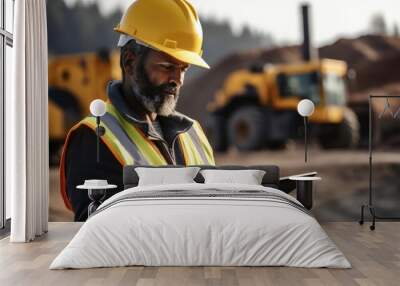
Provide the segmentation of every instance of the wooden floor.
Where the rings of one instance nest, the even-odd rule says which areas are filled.
[[[49,264],[73,236],[82,224],[76,223],[50,223],[49,233],[43,237],[29,244],[11,244],[7,238],[0,241],[0,285],[4,286],[31,285],[66,285],[70,286],[91,285],[166,285],[170,286],[185,285],[321,285],[382,285],[386,286],[395,285],[400,285],[400,222],[379,222],[375,231],[369,231],[369,224],[361,226],[354,222],[335,222],[322,225],[332,239],[344,253],[352,264],[353,268],[348,270],[334,269],[314,269],[279,267],[131,267],[76,270],[48,270]]]

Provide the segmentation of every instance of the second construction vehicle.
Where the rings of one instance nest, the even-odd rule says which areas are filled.
[[[302,119],[297,112],[297,103],[303,99],[310,99],[315,105],[315,112],[309,119],[310,124],[322,147],[327,148],[349,148],[354,147],[359,143],[360,132],[359,122],[355,113],[347,107],[347,95],[346,86],[347,64],[342,61],[326,59],[317,59],[312,61],[277,65],[266,65],[261,68],[253,68],[234,71],[226,79],[221,89],[217,92],[213,101],[209,104],[208,108],[211,113],[210,139],[217,151],[224,151],[232,144],[240,150],[253,150],[265,147],[278,147],[284,145],[288,139],[296,137],[303,123]]]
[[[113,79],[121,79],[121,73],[119,63],[119,51],[113,51],[111,52],[105,50],[97,52],[58,56],[50,58],[48,67],[49,77],[49,132],[50,154],[50,163],[57,165],[59,159],[62,145],[63,145],[69,129],[88,114],[91,101],[98,98],[105,100],[107,99],[106,88],[108,82]]]

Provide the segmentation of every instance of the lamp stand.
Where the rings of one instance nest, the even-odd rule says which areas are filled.
[[[304,122],[305,138],[305,162],[307,162],[307,158],[308,146],[308,136],[307,132],[308,118],[306,115],[304,118]]]
[[[97,152],[97,163],[100,163],[99,144],[100,139],[99,138],[105,134],[105,128],[102,126],[100,126],[100,117],[98,116],[96,116],[96,123],[97,125],[96,130]]]

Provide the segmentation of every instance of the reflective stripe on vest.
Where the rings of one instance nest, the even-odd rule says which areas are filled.
[[[198,151],[193,142],[190,135],[186,132],[179,135],[179,139],[181,148],[183,151],[186,166],[187,165],[198,165],[207,164],[207,162],[202,160],[201,156]]]
[[[179,135],[179,141],[184,157],[186,165],[215,165],[212,149],[201,128],[197,121],[195,121],[192,128],[188,130],[188,132]]]
[[[115,140],[114,132],[112,132],[110,128],[102,122],[103,123],[99,124],[105,128],[105,134],[100,138],[107,146],[114,156],[120,163],[122,165],[130,164],[134,164],[134,158],[130,152],[129,144],[126,144],[126,140],[122,136],[121,140]],[[87,126],[96,132],[96,117],[87,117],[80,123]]]
[[[196,147],[205,163],[207,163],[210,165],[215,165],[215,163],[212,148],[207,139],[200,125],[197,121],[195,121],[192,128],[189,131],[189,133],[193,139],[194,144],[195,143]]]
[[[129,143],[133,145],[133,149],[137,149],[140,154],[143,159],[142,159],[146,165],[166,165],[167,162],[161,153],[152,140],[148,139],[146,135],[137,127],[133,124],[128,121],[109,103],[107,105],[107,116],[113,119],[118,127],[121,129],[121,133],[124,133],[130,138]],[[120,140],[118,133],[115,133],[114,136],[116,140]]]
[[[105,133],[101,138],[111,152],[120,162],[122,166],[135,164],[140,165],[166,165],[167,163],[160,153],[149,146],[147,140],[137,131],[135,127],[131,128],[134,130],[125,131],[114,116],[107,112],[101,119],[101,125],[106,129]],[[86,117],[81,123],[86,125],[93,129],[96,133],[96,119],[93,117]]]
[[[202,150],[204,150],[205,153],[210,165],[215,165],[215,160],[213,150],[202,128],[198,122],[196,120],[194,127],[196,131],[196,134],[199,136],[201,144]]]

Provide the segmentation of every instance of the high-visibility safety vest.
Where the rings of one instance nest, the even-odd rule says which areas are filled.
[[[105,134],[100,137],[103,142],[122,166],[129,165],[168,165],[167,161],[154,143],[144,134],[142,130],[127,120],[122,115],[111,103],[107,102],[106,106],[107,110],[106,114],[101,117],[101,124],[105,129]],[[185,132],[178,134],[175,143],[178,144],[184,158],[185,165],[215,165],[212,149],[201,127],[197,121],[194,121],[192,127]],[[71,128],[68,134],[63,149],[60,165],[60,178],[61,192],[65,205],[72,211],[72,207],[68,197],[66,189],[65,166],[66,152],[69,140],[74,131],[84,124],[95,132],[97,126],[95,117],[87,117]]]

